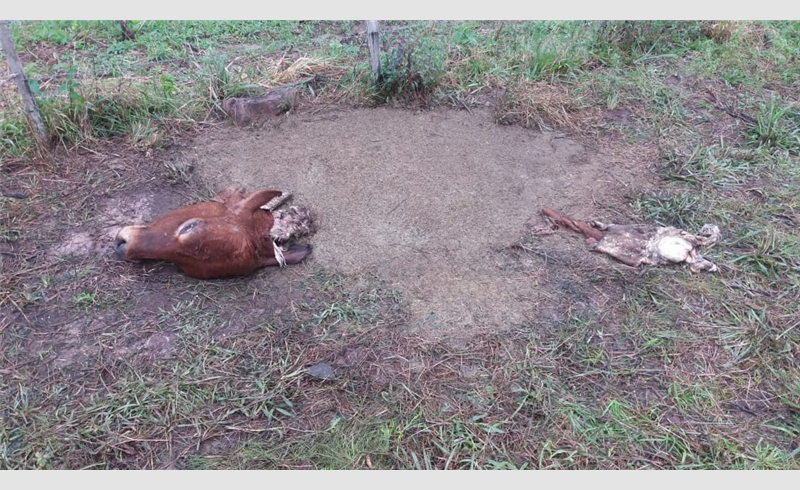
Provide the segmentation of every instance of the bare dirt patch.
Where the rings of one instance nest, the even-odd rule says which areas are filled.
[[[167,212],[186,204],[183,197],[179,194],[165,190],[144,190],[134,191],[123,196],[104,198],[100,201],[94,219],[86,225],[66,232],[62,241],[54,246],[49,252],[54,256],[84,256],[92,254],[111,255],[113,250],[111,246],[118,231],[125,226],[146,224]]]
[[[541,225],[540,208],[551,207],[577,217],[605,217],[597,206],[622,203],[622,195],[649,185],[648,163],[619,157],[626,152],[603,152],[555,132],[541,132],[493,124],[490,113],[446,111],[414,112],[384,109],[334,110],[313,114],[295,114],[257,129],[222,128],[199,137],[182,157],[196,163],[199,174],[215,189],[238,184],[250,189],[270,187],[293,192],[296,201],[312,208],[319,228],[311,243],[315,246],[312,261],[319,266],[348,274],[375,273],[405,296],[413,317],[412,326],[433,337],[468,335],[481,330],[531,323],[543,298],[543,269],[509,266],[509,255],[503,251],[535,225]],[[566,236],[560,246],[584,248],[581,242]]]

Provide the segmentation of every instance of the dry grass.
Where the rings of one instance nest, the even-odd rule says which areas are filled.
[[[705,21],[702,23],[701,32],[708,38],[720,43],[724,43],[730,41],[734,34],[744,28],[740,22],[723,20],[721,21]]]
[[[506,88],[502,102],[496,109],[495,120],[500,124],[511,124],[543,131],[558,129],[579,133],[582,127],[587,127],[591,125],[591,121],[598,119],[598,112],[584,102],[566,86],[553,84],[546,82],[523,82]]]

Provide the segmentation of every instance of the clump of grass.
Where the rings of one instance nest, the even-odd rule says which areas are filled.
[[[673,151],[665,151],[662,157],[663,163],[658,172],[663,178],[702,187],[712,186],[722,190],[740,190],[746,183],[751,183],[766,172],[770,172],[778,166],[780,161],[768,151],[760,149],[738,148],[726,145],[708,145],[697,144],[688,155]]]
[[[263,92],[263,88],[255,84],[254,77],[243,71],[225,56],[215,56],[204,60],[203,66],[203,79],[207,84],[210,99],[215,103],[220,104],[223,100],[233,97],[242,97],[255,95],[259,92]]]
[[[677,57],[691,48],[692,43],[705,36],[702,22],[684,21],[603,21],[598,24],[596,30],[596,52],[602,60],[613,65],[620,62],[625,63],[637,63],[661,57]]]
[[[56,90],[38,98],[38,104],[48,133],[57,145],[69,148],[107,138],[129,135],[133,147],[148,150],[165,145],[165,132],[181,124],[191,124],[193,119],[204,106],[204,101],[192,93],[178,90],[173,77],[169,73],[150,79],[104,83],[87,83],[76,80],[71,76]],[[21,131],[21,124],[18,120],[2,125],[3,153],[8,156],[23,155],[30,150],[27,134]]]
[[[500,104],[495,108],[495,121],[500,124],[512,124],[540,130],[550,130],[556,128],[563,128],[577,131],[578,125],[575,120],[575,113],[581,108],[580,101],[575,99],[565,87],[542,82],[527,82],[523,81],[518,84],[508,87]]]
[[[22,109],[21,105],[15,105],[11,107],[6,106],[0,113],[0,160],[4,160],[4,157],[22,157],[34,153],[36,149],[36,145],[33,139],[30,135],[28,124]],[[2,167],[5,160],[0,165]]]
[[[735,248],[730,252],[731,258],[731,263],[738,264],[747,267],[772,281],[778,281],[789,278],[793,275],[800,274],[800,263],[798,259],[800,255],[800,245],[796,237],[777,231],[773,226],[765,229],[739,229],[740,236],[731,244]]]
[[[365,423],[359,420],[349,420],[337,417],[332,420],[329,427],[318,437],[313,440],[307,450],[306,457],[313,462],[318,469],[358,469],[363,468],[388,469],[392,467],[392,461],[389,455],[391,433],[383,422],[379,419]]]
[[[381,72],[379,77],[367,92],[369,98],[375,103],[380,104],[395,101],[427,105],[430,101],[430,97],[439,84],[444,64],[444,54],[442,47],[429,40],[421,41],[421,35],[409,42],[404,38],[397,39],[391,50],[381,51]],[[367,77],[363,77],[362,81],[367,84]],[[369,65],[363,64],[365,68]]]
[[[782,148],[796,153],[800,148],[800,129],[786,122],[787,116],[795,114],[795,119],[800,119],[796,116],[798,109],[791,105],[785,105],[781,97],[771,92],[769,99],[759,104],[755,114],[755,123],[748,135],[754,144],[761,146]]]
[[[737,29],[737,23],[733,21],[701,21],[700,33],[707,38],[721,44],[730,41]]]
[[[318,88],[329,81],[336,81],[342,78],[346,70],[336,64],[335,60],[319,57],[301,57],[291,60],[282,58],[268,63],[263,72],[268,86],[279,86],[313,82]]]
[[[686,191],[674,194],[643,195],[634,200],[632,204],[634,211],[641,216],[647,222],[655,223],[661,226],[672,226],[690,230],[697,229],[704,224],[700,222],[703,218],[707,204],[699,197],[689,192]]]

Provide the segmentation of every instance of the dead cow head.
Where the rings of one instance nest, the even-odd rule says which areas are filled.
[[[208,279],[249,274],[261,267],[278,265],[270,232],[274,222],[272,212],[260,208],[283,193],[273,190],[261,190],[247,194],[242,190],[228,189],[217,195],[212,201],[184,207],[168,213],[148,226],[128,226],[118,232],[115,242],[115,251],[119,258],[135,261],[147,259],[158,259],[173,262],[189,276],[200,279]],[[282,254],[286,264],[297,264],[310,253],[310,247],[306,245],[294,245]]]

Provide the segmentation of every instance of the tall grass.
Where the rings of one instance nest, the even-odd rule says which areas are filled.
[[[302,57],[323,58],[352,69],[339,71],[337,79],[324,81],[329,86],[348,85],[348,95],[381,103],[400,98],[425,104],[442,103],[464,104],[464,96],[486,87],[502,87],[538,82],[574,81],[598,66],[618,68],[661,58],[677,58],[702,47],[702,40],[726,43],[737,24],[728,23],[640,21],[582,22],[489,22],[385,23],[382,35],[383,75],[378,86],[371,86],[366,49],[360,37],[350,35],[356,22],[331,23],[274,21],[218,22],[192,21],[131,21],[128,25],[137,38],[123,41],[119,24],[113,21],[44,21],[11,24],[19,49],[46,47],[53,50],[53,60],[39,58],[25,66],[34,79],[48,79],[49,89],[38,96],[50,135],[59,144],[68,146],[93,139],[130,134],[133,128],[157,126],[169,119],[187,120],[203,114],[225,97],[254,94],[266,85],[258,80],[271,74],[261,72],[258,63],[245,66],[245,72],[230,72],[230,66],[239,56],[279,56],[290,61]],[[28,154],[30,147],[13,98],[5,101],[1,122],[0,155],[11,156]],[[785,54],[790,48],[784,42],[775,50]],[[321,35],[334,36],[333,40],[320,41]]]

